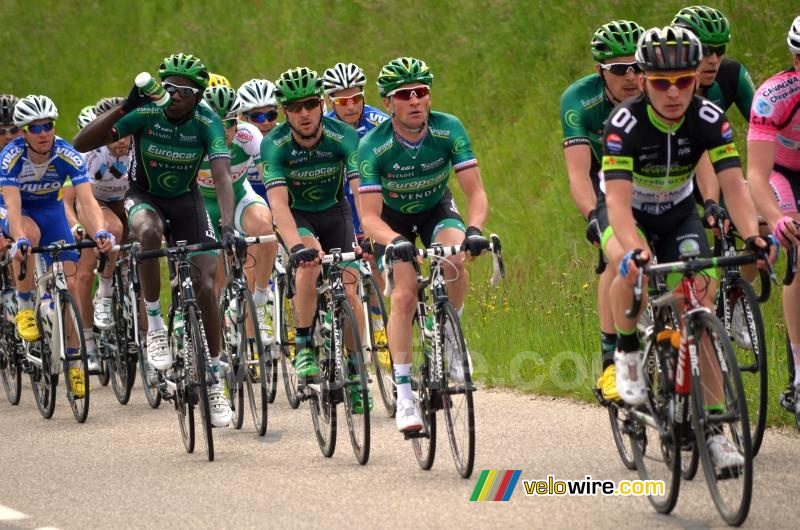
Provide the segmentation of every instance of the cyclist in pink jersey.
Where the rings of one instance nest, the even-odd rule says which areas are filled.
[[[800,235],[795,223],[800,221],[800,103],[800,15],[794,19],[787,36],[788,47],[794,57],[792,68],[773,76],[757,89],[752,106],[748,139],[748,178],[751,194],[760,213],[767,221],[781,244],[788,248],[799,245]],[[787,389],[781,397],[780,404],[789,411],[794,412],[796,402],[800,401],[800,280],[796,277],[791,285],[784,287],[783,296],[783,310],[789,336],[793,370]]]

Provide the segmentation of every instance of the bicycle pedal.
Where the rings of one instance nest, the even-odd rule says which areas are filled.
[[[402,431],[405,440],[417,439],[424,438],[429,438],[428,433],[423,430],[416,431]]]
[[[737,479],[743,472],[742,466],[735,467],[731,467],[720,470],[716,473],[716,480],[722,480]]]

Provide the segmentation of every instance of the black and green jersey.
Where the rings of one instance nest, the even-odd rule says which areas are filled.
[[[625,101],[615,108],[609,118],[604,131],[604,154],[602,160],[603,181],[619,179],[633,181],[632,209],[652,215],[662,215],[691,195],[693,188],[692,174],[702,154],[707,150],[716,173],[732,167],[740,167],[739,155],[733,142],[733,131],[722,109],[704,98],[694,96],[684,116],[678,124],[668,125],[660,120],[644,95]]]
[[[568,87],[561,96],[560,110],[563,138],[563,147],[567,148],[576,145],[588,145],[592,153],[590,176],[596,192],[599,188],[599,173],[603,147],[603,132],[606,120],[615,106],[606,96],[604,83],[600,75],[596,73],[580,79]]]
[[[458,171],[477,166],[477,161],[462,122],[453,115],[432,111],[429,115],[426,135],[415,145],[410,145],[396,135],[391,120],[387,120],[364,136],[358,148],[359,168],[361,174],[360,193],[382,193],[384,205],[403,214],[414,214],[430,210],[438,205],[446,191],[449,178],[452,170]]]
[[[180,123],[175,123],[168,119],[161,108],[153,103],[138,108],[119,119],[114,126],[116,139],[132,134],[133,140],[132,147],[134,152],[129,173],[132,184],[154,195],[162,197],[174,197],[186,193],[197,186],[196,179],[199,166],[206,155],[211,160],[230,156],[226,143],[224,128],[220,118],[208,105],[203,102],[195,106],[192,116]]]
[[[749,121],[752,101],[754,96],[755,88],[749,73],[744,66],[737,62],[723,57],[714,82],[709,86],[701,88],[701,95],[726,111],[735,103],[742,116]]]
[[[284,186],[288,188],[290,207],[297,210],[316,212],[329,209],[343,199],[343,186],[354,178],[358,178],[357,153],[359,138],[355,129],[349,125],[336,119],[322,117],[323,134],[318,144],[309,150],[300,146],[294,141],[288,121],[277,126],[261,141],[261,159],[264,169],[264,182],[267,191],[275,187]]]

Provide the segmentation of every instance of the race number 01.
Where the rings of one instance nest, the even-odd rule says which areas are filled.
[[[698,113],[701,118],[706,121],[710,123],[716,123],[719,118],[721,114],[721,110],[708,100],[703,100],[702,105]]]
[[[615,114],[611,122],[615,126],[623,129],[626,134],[630,133],[630,132],[637,123],[637,119],[633,117],[628,109],[623,107]]]

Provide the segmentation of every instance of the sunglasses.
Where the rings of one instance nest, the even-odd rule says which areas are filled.
[[[24,131],[29,133],[38,134],[42,132],[49,132],[53,130],[56,123],[52,121],[42,124],[31,124],[24,126]]]
[[[625,76],[628,72],[632,70],[634,74],[638,74],[642,71],[640,67],[636,61],[631,63],[614,63],[606,64],[600,63],[600,67],[604,70],[608,71],[612,74],[618,76]]]
[[[13,135],[18,133],[20,129],[20,128],[16,126],[12,126],[8,128],[0,128],[0,135]]]
[[[179,93],[181,97],[187,98],[197,94],[201,91],[196,88],[186,86],[171,84],[173,83],[164,82],[162,85],[166,92],[171,96],[175,94],[175,93]]]
[[[310,111],[319,108],[321,100],[318,98],[301,101],[297,101],[289,103],[284,105],[284,107],[288,112],[295,113],[299,113],[303,109]]]
[[[696,74],[686,74],[679,76],[669,76],[645,77],[657,91],[667,91],[671,86],[675,85],[680,91],[694,85]]]
[[[414,95],[419,99],[424,98],[430,94],[430,88],[424,85],[416,87],[395,89],[387,94],[387,97],[393,97],[398,100],[405,101],[409,101]]]
[[[350,96],[338,97],[331,97],[331,99],[335,105],[340,106],[345,106],[357,104],[364,100],[364,92],[360,92]]]
[[[253,121],[257,123],[263,123],[267,121],[271,122],[277,119],[279,113],[275,110],[269,110],[271,111],[252,113],[248,112],[244,113],[245,118],[249,121]]]
[[[234,127],[237,125],[237,119],[233,118],[231,119],[227,119],[223,120],[223,124],[226,129]]]
[[[712,54],[715,54],[719,57],[723,56],[726,52],[726,45],[712,46],[706,45],[702,45],[702,51],[704,56],[708,56]]]

